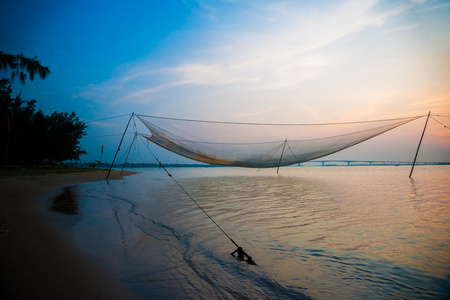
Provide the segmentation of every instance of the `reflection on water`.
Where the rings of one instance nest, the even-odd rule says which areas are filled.
[[[258,263],[257,267],[240,262],[229,254],[236,248],[180,189],[162,171],[155,169],[111,183],[91,183],[78,186],[85,218],[77,225],[75,235],[79,245],[130,286],[140,300],[149,297],[163,298],[266,299],[301,299],[311,297],[315,299],[413,299],[437,299],[450,298],[450,188],[450,168],[426,166],[415,170],[414,181],[408,179],[409,167],[327,167],[309,168],[309,173],[301,168],[282,168],[278,176],[274,170],[250,170],[237,168],[173,169],[171,173],[216,222]]]
[[[185,179],[185,183],[198,201],[219,224],[226,224],[228,229],[253,248],[253,257],[272,272],[283,286],[307,285],[309,294],[322,299],[334,298],[338,295],[347,298],[359,298],[355,295],[399,298],[406,297],[433,297],[429,290],[437,289],[444,294],[450,266],[448,257],[449,249],[449,188],[445,184],[445,176],[439,181],[417,180],[415,192],[411,193],[411,184],[407,176],[394,172],[372,173],[357,169],[343,171],[333,174],[323,173],[319,176],[298,175],[298,169],[283,170],[283,176],[248,177],[239,176]],[[213,235],[214,229],[210,229],[208,236]]]
[[[64,187],[62,192],[50,200],[50,210],[56,212],[65,214],[76,215],[80,213],[80,208],[79,195],[75,192],[74,187]]]

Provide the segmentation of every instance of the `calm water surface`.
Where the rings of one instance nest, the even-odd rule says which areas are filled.
[[[137,170],[143,173],[117,181],[87,183],[71,187],[78,206],[74,222],[65,229],[70,232],[77,247],[94,259],[105,269],[122,280],[139,299],[395,299],[450,299],[450,166],[416,166],[412,180],[408,178],[410,167],[282,167],[278,176],[275,169],[264,170],[233,168],[183,168],[169,170],[173,176],[238,245],[253,257],[258,266],[252,266],[229,255],[236,247],[201,211],[189,197],[160,169]]]

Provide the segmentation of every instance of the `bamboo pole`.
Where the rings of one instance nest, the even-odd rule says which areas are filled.
[[[425,125],[419,142],[415,156],[411,170],[410,175],[409,173],[409,178],[411,178],[414,168],[418,154],[421,144],[427,125],[431,112],[432,111],[429,111]]]
[[[137,133],[136,131],[135,134],[131,144],[126,157],[123,164],[120,174],[122,174],[126,163],[128,158],[131,151],[131,149],[136,139]]]
[[[287,139],[286,139],[283,145],[283,147],[279,162],[278,168],[277,169],[277,173],[276,171],[277,175],[281,164],[281,163],[285,148],[287,141]]]
[[[120,147],[122,143],[127,130],[129,126],[130,122],[134,115],[134,111],[131,115],[124,132],[122,136],[121,140],[118,147],[113,160],[108,172],[106,179],[108,179],[112,168],[113,166],[118,153],[120,151]]]

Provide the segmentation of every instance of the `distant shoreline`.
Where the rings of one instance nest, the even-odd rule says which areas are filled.
[[[414,162],[398,161],[377,161],[355,160],[325,160],[321,161],[310,161],[284,167],[298,167],[307,166],[311,167],[346,166],[406,166],[411,166]],[[169,163],[167,164],[162,164],[167,168],[213,168],[234,167],[232,166],[203,164],[197,163],[187,164]],[[132,168],[160,168],[161,166],[155,163],[127,163],[124,165],[115,165],[115,169],[124,167],[124,170]],[[450,165],[450,162],[416,162],[416,165]],[[92,170],[92,168],[88,163],[80,165],[73,163],[68,165],[82,170],[84,169],[88,169]],[[106,163],[98,163],[96,166],[97,170],[109,170],[110,164]]]

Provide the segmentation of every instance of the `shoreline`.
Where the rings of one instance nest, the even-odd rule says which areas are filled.
[[[71,247],[67,237],[51,225],[38,210],[37,205],[43,196],[55,190],[78,183],[105,180],[107,172],[97,172],[15,176],[0,178],[0,187],[1,193],[0,206],[0,278],[1,284],[0,299],[132,299],[133,297],[123,283],[107,274],[81,253]],[[125,172],[121,176],[118,171],[113,171],[108,180],[115,180],[137,173],[133,172]]]

